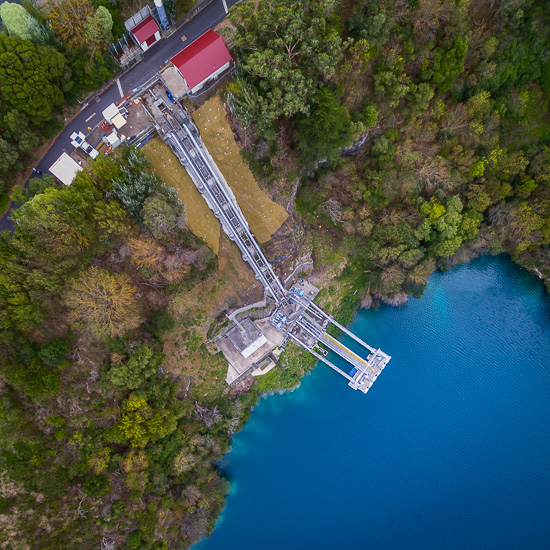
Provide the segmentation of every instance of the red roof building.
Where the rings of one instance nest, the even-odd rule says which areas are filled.
[[[149,47],[160,39],[160,30],[156,22],[150,15],[134,28],[131,31],[142,49],[146,51]]]
[[[211,29],[206,32],[172,58],[171,61],[183,77],[190,93],[195,93],[209,80],[217,77],[230,66],[232,58],[221,37]]]

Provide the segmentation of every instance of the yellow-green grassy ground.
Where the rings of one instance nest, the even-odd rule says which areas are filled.
[[[264,290],[243,260],[237,247],[222,234],[218,256],[219,260],[219,268],[212,276],[197,285],[189,291],[175,296],[170,308],[177,325],[165,339],[164,350],[166,357],[165,369],[192,377],[195,385],[210,391],[222,391],[225,387],[225,378],[227,370],[227,363],[224,357],[211,346],[207,349],[205,345],[208,330],[218,314],[227,309],[230,304],[240,305],[260,300]]]
[[[269,240],[286,219],[288,215],[284,208],[272,201],[264,191],[260,189],[252,173],[242,158],[230,127],[226,119],[224,107],[222,101],[218,96],[214,96],[203,104],[198,110],[193,113],[193,117],[203,140],[211,155],[233,191],[245,217],[250,225],[252,231],[259,242],[263,243]]]
[[[220,232],[220,224],[204,200],[184,168],[169,147],[164,143],[160,137],[155,137],[141,149],[149,160],[155,173],[160,177],[165,184],[176,189],[179,198],[184,204],[184,208],[187,219],[187,225],[192,232],[200,238],[217,254],[219,250]]]

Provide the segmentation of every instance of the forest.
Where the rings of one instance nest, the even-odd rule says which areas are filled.
[[[332,268],[318,297],[346,324],[358,307],[421,297],[430,274],[480,255],[506,253],[550,285],[550,10],[545,3],[528,0],[317,0],[244,1],[231,8],[224,32],[236,61],[235,74],[221,91],[244,159],[271,196],[292,211],[285,231],[299,236],[315,264]],[[178,333],[182,348],[207,344],[189,341],[173,304],[219,269],[216,255],[188,230],[182,204],[153,171],[141,151],[123,146],[79,173],[71,186],[59,186],[51,176],[31,179],[27,187],[15,186],[14,232],[0,232],[0,547],[13,549],[103,548],[187,548],[212,531],[230,487],[215,468],[261,392],[295,386],[316,361],[289,345],[279,366],[244,390],[206,391],[179,373],[165,370],[164,343],[168,334]],[[105,44],[117,31],[121,6],[107,1],[61,0],[47,15],[30,3],[2,20],[9,33],[0,35],[0,178],[11,187],[31,151],[63,126],[63,112],[82,94],[99,87],[114,71],[105,55]],[[78,20],[61,7],[85,6]]]
[[[185,228],[185,216],[173,190],[164,186],[148,168],[148,160],[137,150],[125,147],[119,155],[97,159],[90,172],[80,172],[71,186],[58,186],[51,177],[32,181],[28,191],[19,194],[14,233],[2,232],[0,242],[0,347],[2,358],[0,385],[0,544],[6,548],[151,548],[186,547],[210,531],[224,503],[227,487],[212,464],[229,448],[229,434],[241,428],[255,395],[199,395],[196,388],[163,371],[163,336],[175,326],[168,304],[217,269],[217,256]]]
[[[234,7],[228,16],[233,26],[228,30],[239,58],[237,76],[227,89],[227,99],[236,120],[234,126],[252,168],[276,197],[288,197],[298,181],[296,223],[308,226],[315,239],[322,238],[316,227],[330,228],[348,261],[339,278],[352,283],[366,306],[379,296],[402,301],[408,295],[420,297],[430,274],[483,253],[505,253],[543,279],[550,290],[550,136],[549,113],[550,69],[550,9],[546,3],[527,0],[492,1],[436,0],[343,1],[327,0],[316,2],[278,0],[257,5],[249,2]]]

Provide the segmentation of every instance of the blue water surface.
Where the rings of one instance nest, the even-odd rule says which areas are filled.
[[[235,437],[232,450],[224,459],[223,473],[232,483],[232,492],[213,536],[197,545],[194,550],[465,549],[550,549],[550,299],[539,281],[503,257],[485,257],[431,278],[424,296],[399,309],[385,306],[378,311],[359,311],[350,328],[369,343],[383,349],[393,358],[367,395],[349,388],[343,378],[321,363],[295,392],[267,397],[259,402],[243,432]]]

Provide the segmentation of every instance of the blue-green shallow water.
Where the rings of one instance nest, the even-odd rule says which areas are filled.
[[[539,281],[504,258],[485,257],[446,273],[433,275],[422,300],[413,300],[401,309],[383,307],[378,311],[360,311],[350,328],[371,344],[378,346],[394,357],[366,396],[349,388],[345,380],[324,365],[318,365],[297,391],[262,399],[224,461],[223,473],[233,484],[225,511],[211,538],[197,545],[195,550],[420,549],[550,549],[550,300]]]

